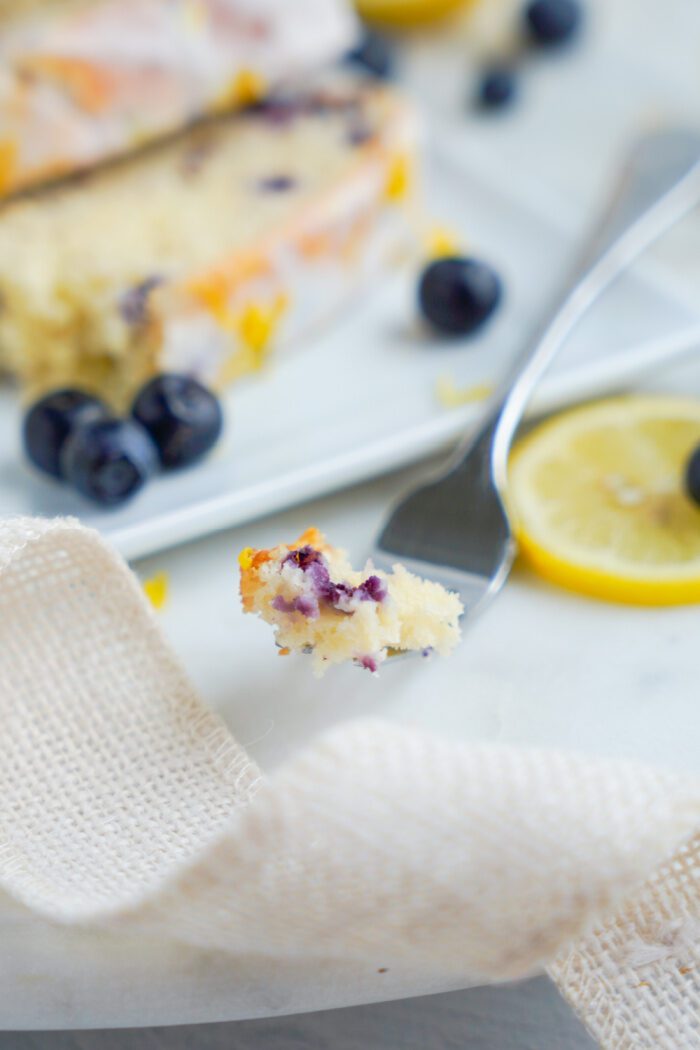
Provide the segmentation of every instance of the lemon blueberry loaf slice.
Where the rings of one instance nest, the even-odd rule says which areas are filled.
[[[259,366],[272,347],[300,339],[335,311],[379,272],[396,263],[412,242],[410,213],[412,153],[416,136],[412,112],[397,94],[373,81],[333,76],[270,98],[249,112],[210,121],[144,153],[46,191],[0,205],[0,368],[19,376],[35,394],[63,385],[86,387],[120,406],[152,373],[187,372],[216,388]]]
[[[375,673],[389,650],[412,650],[448,654],[460,639],[459,619],[463,610],[459,597],[432,581],[419,578],[397,563],[389,575],[375,570],[369,563],[361,573],[353,570],[344,552],[331,546],[319,531],[311,527],[294,543],[261,550],[246,549],[240,555],[242,604],[245,611],[258,614],[275,628],[276,640],[282,654],[297,650],[311,655],[315,674],[320,675],[331,665],[351,661]]]
[[[337,0],[171,0],[56,0],[40,4],[26,0],[0,3],[0,195],[43,180],[86,167],[177,129],[200,115],[250,103],[281,78],[309,71],[341,54],[353,41],[354,23],[347,6]]]

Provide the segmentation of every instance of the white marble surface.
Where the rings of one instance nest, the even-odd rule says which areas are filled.
[[[315,522],[359,558],[363,555],[392,498],[421,473],[415,469],[161,555],[135,565],[143,578],[165,569],[171,578],[171,601],[162,615],[164,628],[207,702],[217,709],[266,770],[272,768],[324,728],[367,713],[463,739],[494,740],[569,748],[589,753],[634,757],[675,769],[697,772],[700,765],[700,711],[697,704],[697,608],[648,610],[603,605],[554,590],[518,570],[501,597],[471,631],[450,662],[401,663],[375,679],[351,668],[334,672],[320,685],[302,660],[278,660],[265,625],[241,616],[236,599],[236,553],[242,546],[274,543]],[[166,945],[51,927],[0,901],[0,1028],[99,1027],[191,1022],[271,1015],[349,1004],[347,986],[352,983],[356,1003],[444,989],[439,974],[357,972],[321,964],[317,973],[300,977],[293,966],[257,959],[232,960]],[[643,99],[632,104],[621,80],[596,81],[592,99],[578,98],[569,81],[579,62],[602,60],[609,38],[595,35],[588,51],[571,57],[571,68],[549,62],[533,73],[521,117],[512,117],[511,133],[482,127],[473,139],[510,173],[522,170],[523,183],[549,184],[551,196],[539,206],[561,207],[575,222],[599,187],[600,169],[592,156],[582,158],[576,139],[576,121],[599,120],[605,141],[613,135],[609,111],[618,113],[617,135],[655,98],[686,112],[690,79],[676,77],[695,40],[694,60],[700,52],[699,9],[687,0],[667,4],[614,2],[598,6],[614,24],[617,37],[630,36],[621,71],[642,55],[650,61]],[[525,148],[535,122],[553,120],[557,90],[573,108],[569,124],[561,125],[560,162],[554,171],[540,172],[535,154]],[[691,364],[651,381],[700,394],[700,364]],[[665,64],[674,70],[662,76],[659,53],[673,17],[671,7],[695,33],[674,31],[674,55]]]
[[[700,710],[697,704],[697,608],[639,609],[598,603],[554,589],[518,569],[501,596],[467,634],[461,647],[448,661],[400,662],[374,678],[354,668],[337,669],[322,682],[314,681],[303,658],[278,659],[266,625],[240,613],[236,596],[238,549],[247,544],[265,546],[315,523],[361,558],[391,499],[426,468],[415,469],[137,563],[136,570],[144,579],[161,570],[170,574],[171,599],[162,616],[164,629],[203,695],[267,771],[327,727],[367,714],[456,738],[551,746],[614,757],[634,757],[680,771],[700,769]],[[0,1028],[63,1028],[179,1024],[290,1013],[446,990],[440,975],[395,970],[388,973],[320,962],[317,972],[300,973],[292,963],[200,953],[180,946],[50,926],[3,902],[0,911]],[[700,363],[692,363],[647,385],[700,392]]]
[[[237,551],[244,545],[265,546],[295,534],[314,522],[361,561],[391,501],[426,470],[419,467],[139,563],[136,569],[145,576],[166,568],[171,578],[172,600],[162,615],[165,629],[203,695],[220,713],[265,769],[273,767],[318,732],[345,720],[371,714],[452,736],[564,747],[605,755],[636,757],[678,769],[697,770],[700,753],[700,712],[696,704],[696,655],[692,641],[699,621],[697,608],[644,609],[599,603],[552,588],[519,568],[494,606],[468,632],[460,649],[448,661],[405,662],[387,667],[379,677],[363,676],[353,667],[340,668],[320,681],[314,680],[303,658],[277,659],[267,626],[240,613],[235,599]],[[676,384],[667,375],[663,386],[700,390],[700,370],[690,364],[678,371]]]
[[[540,978],[514,985],[481,988],[360,1007],[253,1021],[174,1028],[22,1033],[0,1033],[0,1050],[192,1050],[313,1050],[445,1050],[594,1050],[595,1044],[546,978]]]

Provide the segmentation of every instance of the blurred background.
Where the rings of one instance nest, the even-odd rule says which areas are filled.
[[[137,462],[134,491],[117,492],[107,510],[97,497],[86,460],[67,488],[45,483],[25,467],[19,446],[23,410],[15,396],[0,390],[0,490],[7,513],[80,514],[132,558],[267,513],[432,454],[461,434],[570,273],[584,237],[614,188],[621,164],[639,137],[669,126],[693,130],[697,114],[700,13],[692,0],[461,0],[361,0],[358,23],[345,0],[255,6],[241,0],[149,0],[145,5],[86,0],[29,5],[3,0],[0,59],[0,194],[7,195],[0,220],[0,366],[20,379],[24,403],[64,385],[99,396],[121,413],[153,374],[172,370],[214,387],[227,420],[222,436],[213,405],[205,444],[218,452],[189,472],[161,478],[140,492],[152,470]],[[698,221],[693,215],[661,240],[580,324],[536,394],[540,409],[615,389],[628,378],[695,349],[700,331]],[[435,318],[418,286],[431,261],[451,254],[475,260],[474,311],[453,339],[455,318]],[[324,214],[323,193],[351,175],[353,156],[364,160],[366,180]],[[54,456],[41,429],[27,456],[43,473]],[[284,242],[282,220],[306,210],[298,245]],[[212,111],[228,114],[220,124],[186,128]],[[338,142],[332,120],[347,137],[347,156],[332,156]],[[362,86],[332,88],[338,70]],[[311,374],[316,394],[299,417]],[[409,134],[406,103],[417,117]]]
[[[361,19],[356,46],[337,63],[396,86],[414,101],[419,113],[424,187],[421,220],[424,258],[460,250],[487,261],[505,289],[488,327],[460,345],[415,336],[416,277],[425,259],[408,261],[399,275],[381,272],[370,294],[289,356],[221,396],[230,411],[229,427],[215,456],[193,473],[164,478],[136,502],[113,513],[74,501],[74,496],[19,467],[19,411],[14,390],[0,404],[0,493],[9,511],[79,514],[101,528],[128,557],[158,556],[138,569],[149,579],[166,563],[158,553],[169,546],[374,476],[433,454],[460,433],[568,272],[582,238],[608,195],[629,145],[642,133],[671,125],[700,130],[700,6],[695,0],[357,0]],[[0,1035],[1,1050],[215,1047],[463,1047],[468,1050],[578,1050],[594,1045],[544,978],[513,989],[483,990],[299,1018],[173,1031]],[[541,407],[613,388],[642,373],[653,386],[700,390],[696,353],[700,340],[700,216],[693,214],[665,238],[584,324],[565,351]],[[230,629],[223,612],[210,640],[187,653],[193,619],[175,611],[169,627],[205,696],[222,699],[225,685],[215,677],[217,630]],[[258,756],[273,765],[334,713],[290,713],[286,696],[286,713],[271,707],[283,734],[254,740]],[[229,605],[229,579],[212,598],[221,547],[206,579],[210,609]],[[42,5],[0,0],[0,12],[15,20]],[[395,482],[371,495],[373,529]],[[365,547],[364,520],[341,538],[360,553]],[[260,727],[251,713],[240,709],[234,720],[255,738]],[[86,252],[109,257],[109,242],[96,246],[85,229]],[[355,692],[354,684],[341,684],[335,695],[338,708]],[[241,681],[259,675],[241,652]],[[688,740],[680,761],[689,767],[696,759]],[[190,592],[204,602],[201,573]],[[350,521],[352,492],[337,523]],[[268,691],[278,704],[279,682],[271,677]],[[682,355],[688,366],[678,374],[670,364]],[[5,176],[14,170],[6,150]]]

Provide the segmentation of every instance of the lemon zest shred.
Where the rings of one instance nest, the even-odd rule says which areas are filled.
[[[247,570],[251,568],[253,564],[254,548],[250,547],[244,547],[238,555],[238,564],[242,570]]]
[[[405,154],[397,154],[392,160],[388,169],[384,192],[387,200],[398,203],[408,197],[412,182],[412,165],[411,158]]]
[[[162,610],[165,606],[168,600],[169,594],[169,575],[165,572],[161,572],[143,581],[142,587],[145,594],[154,609],[158,611]]]
[[[430,258],[442,258],[463,253],[464,245],[448,227],[440,225],[434,225],[425,233],[425,241],[426,249]]]
[[[199,302],[204,306],[220,325],[226,316],[229,291],[226,281],[219,273],[206,278],[192,281],[190,285],[190,291]]]
[[[224,109],[234,106],[242,106],[252,104],[259,101],[266,93],[266,85],[264,79],[258,72],[249,68],[243,68],[238,71],[222,94],[219,100],[219,106]]]
[[[476,384],[462,388],[458,387],[450,376],[443,375],[438,377],[435,386],[435,393],[438,400],[444,408],[451,409],[465,405],[479,403],[489,398],[493,392],[493,385],[484,383]]]
[[[235,319],[231,318],[229,322],[253,357],[253,369],[261,368],[274,337],[280,321],[289,305],[289,296],[280,291],[270,305],[250,301]]]
[[[0,140],[0,192],[4,191],[10,187],[16,174],[18,155],[18,151],[17,144],[11,139]]]

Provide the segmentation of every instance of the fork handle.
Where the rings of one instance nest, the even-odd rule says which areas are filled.
[[[623,192],[607,217],[594,242],[595,249],[587,254],[582,274],[556,305],[516,359],[495,396],[480,427],[458,450],[457,461],[465,460],[479,449],[489,466],[492,478],[501,493],[505,488],[508,456],[512,440],[536,385],[578,322],[608,287],[649,246],[700,202],[700,140],[686,133],[684,142],[692,148],[680,151],[673,163],[654,177],[645,179],[628,193]]]

